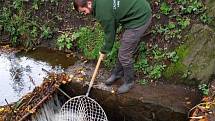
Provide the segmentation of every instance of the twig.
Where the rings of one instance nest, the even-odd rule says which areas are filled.
[[[24,106],[26,103],[24,102],[22,103],[23,100],[21,100],[21,103],[15,108],[15,110],[19,110],[21,107]],[[21,103],[22,103],[22,104]]]
[[[200,105],[205,105],[209,104],[212,105],[213,104],[214,106],[215,103],[213,102],[209,102],[205,103],[200,103],[193,107],[188,111],[188,118],[190,118],[190,113],[193,111],[191,110],[197,109],[195,108],[202,106]],[[195,111],[194,110],[194,112],[195,112]]]
[[[197,117],[190,117],[188,118],[195,119],[203,119],[205,117],[203,116],[199,116]]]
[[[48,74],[50,74],[50,72],[43,68],[42,67],[42,71],[44,71]]]
[[[36,86],[36,85],[32,77],[29,75],[29,78],[33,85]]]
[[[67,97],[70,99],[72,98],[61,89],[57,87],[56,88]]]
[[[199,104],[191,108],[188,112],[188,119],[190,116],[191,111],[198,107],[199,106],[201,105]]]
[[[31,98],[26,105],[29,105],[33,99],[34,99],[35,95],[31,97]]]
[[[6,98],[5,101],[9,107],[12,112],[9,118],[10,121],[14,113],[14,110],[11,106],[11,104],[10,106],[7,100]]]
[[[47,100],[52,93],[50,93],[42,99],[38,104],[31,109],[33,112],[35,110],[42,104]],[[30,112],[27,113],[20,119],[17,121],[23,121],[32,113]]]
[[[57,87],[56,88],[67,97],[70,99],[72,98],[61,89]],[[49,74],[50,74],[50,72],[43,68],[42,69],[42,70]]]
[[[8,102],[6,98],[5,101],[9,107],[12,112],[13,110],[13,109]]]

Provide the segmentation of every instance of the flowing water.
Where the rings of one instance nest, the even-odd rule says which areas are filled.
[[[55,95],[54,97],[47,102],[43,104],[42,108],[37,112],[36,116],[32,116],[31,120],[34,121],[58,121],[59,113],[59,111],[61,107],[61,102],[59,100],[57,95]]]
[[[74,65],[74,58],[70,57],[66,57],[66,54],[64,53],[59,52],[47,49],[48,48],[40,48],[36,50],[28,53],[21,52],[21,53],[14,54],[16,53],[6,53],[0,52],[0,102],[0,106],[3,105],[7,105],[5,104],[15,102],[17,101],[23,96],[27,93],[32,91],[35,87],[41,84],[43,80],[47,75],[48,74],[41,69],[44,69],[48,71],[55,71],[59,72],[63,71],[63,69],[70,65]]]
[[[70,120],[75,121],[80,121],[80,118],[84,116],[80,116],[80,113],[79,115],[74,113],[71,111],[72,112],[67,111],[66,113],[66,111],[59,113],[62,105],[62,103],[57,94],[52,97],[54,98],[49,99],[47,102],[43,104],[41,108],[37,111],[36,115],[32,116],[31,117],[31,121],[72,121]],[[82,119],[81,121],[86,121]]]

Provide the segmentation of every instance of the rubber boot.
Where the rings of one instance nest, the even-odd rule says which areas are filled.
[[[124,73],[124,81],[123,85],[121,85],[118,89],[117,93],[120,94],[126,93],[127,92],[133,87],[134,83],[134,71],[132,66],[128,67],[123,67]]]
[[[116,64],[115,68],[113,69],[110,77],[105,81],[103,82],[107,85],[109,85],[114,84],[112,83],[119,79],[123,76],[123,68],[119,61],[117,61]]]

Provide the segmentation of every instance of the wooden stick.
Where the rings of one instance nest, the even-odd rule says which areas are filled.
[[[88,90],[86,94],[86,96],[88,96],[91,89],[93,85],[95,79],[100,65],[102,60],[103,60],[104,56],[103,54],[100,54],[98,61],[96,65],[96,67],[94,71],[93,75],[90,82]]]
[[[60,92],[70,99],[71,97],[61,89],[57,87],[56,87]],[[50,72],[43,68],[41,69],[46,72],[48,74],[50,74]]]
[[[52,93],[50,93],[42,99],[38,104],[31,109],[31,110],[35,110],[42,104],[47,100]],[[23,121],[32,113],[29,112],[27,113],[20,119],[17,121]]]
[[[70,99],[72,98],[65,92],[61,89],[57,87],[56,88],[67,97]]]
[[[42,71],[47,72],[45,73],[50,74],[50,72],[43,68],[42,67]]]
[[[33,85],[36,86],[36,85],[32,77],[29,75],[29,78]]]
[[[196,117],[190,117],[188,118],[195,119],[203,119],[205,117],[203,116],[198,116]]]
[[[6,98],[5,101],[9,107],[12,112],[13,110],[13,109],[9,103],[8,102]]]
[[[11,104],[10,106],[8,102],[6,98],[5,101],[9,107],[12,112],[9,117],[9,121],[11,121],[11,119],[14,113],[14,110],[11,106]]]

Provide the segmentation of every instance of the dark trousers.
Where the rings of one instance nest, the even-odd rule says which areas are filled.
[[[120,41],[120,46],[118,54],[118,60],[121,65],[121,66],[126,67],[133,67],[133,65],[134,61],[133,56],[137,50],[138,46],[138,45],[140,42],[140,40],[142,36],[149,26],[151,22],[152,16],[143,26],[136,28],[128,29],[127,28],[124,32]]]

